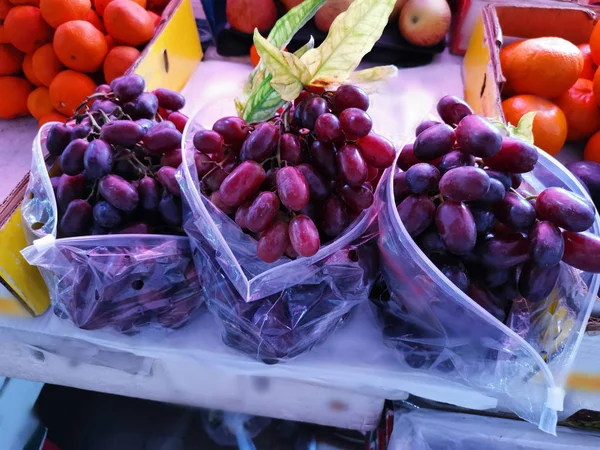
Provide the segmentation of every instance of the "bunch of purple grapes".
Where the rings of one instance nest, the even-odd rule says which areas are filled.
[[[186,100],[180,93],[166,89],[158,89],[153,92],[145,92],[145,81],[140,75],[132,74],[115,79],[110,85],[100,85],[92,96],[77,109],[73,124],[56,124],[50,128],[46,141],[47,152],[56,157],[62,174],[51,179],[57,202],[59,217],[59,232],[61,236],[95,235],[116,233],[127,234],[181,234],[182,215],[181,192],[175,177],[177,168],[181,163],[181,137],[188,118],[179,112]]]
[[[322,243],[338,237],[360,213],[372,205],[374,198],[374,190],[382,171],[393,164],[395,153],[394,145],[385,138],[372,132],[372,120],[368,114],[369,98],[363,90],[355,86],[342,86],[336,91],[318,96],[305,90],[294,103],[286,106],[280,116],[261,123],[249,124],[239,117],[226,117],[217,121],[211,130],[201,130],[194,136],[195,162],[203,194],[210,198],[213,204],[234,219],[239,226],[257,238],[257,254],[263,261],[271,263],[286,255],[291,258],[312,256],[318,251]]]
[[[456,97],[446,96],[439,101],[437,110],[444,123],[433,121],[422,122],[417,128],[415,141],[402,149],[397,161],[397,169],[394,174],[394,192],[398,213],[407,231],[421,249],[450,281],[500,320],[505,319],[505,312],[515,298],[522,297],[532,302],[542,301],[551,293],[559,277],[561,261],[583,271],[600,272],[600,237],[588,232],[595,219],[595,207],[590,201],[563,188],[550,187],[537,194],[529,193],[522,185],[522,174],[532,171],[539,159],[536,147],[514,137],[503,137],[497,128],[484,118],[473,113],[469,106]]]

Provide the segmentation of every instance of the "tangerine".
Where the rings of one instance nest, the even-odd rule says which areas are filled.
[[[51,41],[53,30],[43,19],[39,8],[32,6],[14,6],[8,13],[4,22],[5,30],[11,43],[18,49],[23,52],[28,53],[32,52],[37,48],[46,43]]]
[[[13,4],[8,0],[0,0],[0,22],[4,20],[6,17],[9,11],[13,6]]]
[[[84,102],[86,98],[94,93],[97,84],[88,76],[82,73],[76,72],[72,70],[66,70],[59,73],[52,81],[49,88],[50,96],[52,104],[57,111],[65,115],[70,116],[74,114],[76,108]]]
[[[82,72],[95,72],[99,70],[108,52],[108,47],[105,36],[93,25],[89,22],[82,20],[75,20],[63,24],[58,27],[55,34],[53,44],[54,49],[59,60],[68,68]]]
[[[20,73],[24,57],[23,53],[18,51],[15,47],[9,44],[0,44],[0,76],[13,75]]]
[[[101,16],[103,16],[106,8],[109,3],[113,1],[114,0],[94,0],[94,6],[97,13]],[[147,0],[131,0],[143,7],[145,10],[147,6]]]
[[[594,76],[597,66],[594,62],[592,58],[589,44],[580,44],[578,46],[584,58],[584,63],[582,72],[580,78],[588,79],[592,81]]]
[[[516,126],[523,115],[529,112],[535,111],[536,115],[533,122],[533,128],[534,144],[546,152],[551,155],[556,155],[564,145],[567,137],[567,120],[562,110],[552,102],[543,98],[531,95],[516,95],[502,102],[502,107],[506,121]]]
[[[87,16],[86,20],[91,23],[100,31],[104,34],[106,31],[103,23],[101,18],[100,17],[94,10],[90,9]]]
[[[117,43],[136,47],[145,44],[152,38],[154,30],[153,20],[145,9],[138,4],[130,0],[114,0],[109,3],[104,12],[104,23],[108,33],[114,38]]]
[[[155,28],[159,25],[161,20],[161,16],[160,15],[155,13],[156,12],[148,11],[147,12],[153,22]]]
[[[595,162],[600,163],[600,131],[592,135],[588,141],[585,147],[583,156],[586,161],[591,161]]]
[[[34,75],[44,86],[49,87],[55,76],[62,71],[64,67],[54,51],[53,44],[49,43],[39,48],[33,53],[32,62],[32,67]]]
[[[595,25],[591,34],[589,43],[590,47],[590,51],[592,58],[596,65],[600,65],[600,22],[597,22]]]
[[[587,139],[600,128],[600,110],[596,103],[593,91],[593,82],[586,79],[580,78],[568,91],[555,100],[556,105],[563,111],[567,119],[568,129],[567,141],[573,141]]]
[[[54,112],[54,108],[50,99],[49,89],[46,87],[38,87],[29,94],[27,101],[27,105],[29,112],[32,116],[38,120],[45,116]]]
[[[55,111],[53,111],[53,112],[45,116],[38,120],[38,129],[40,128],[45,124],[51,122],[62,122],[62,123],[66,122],[67,118],[67,117]]]
[[[9,36],[8,35],[5,30],[5,28],[3,24],[0,24],[0,43],[5,44],[9,44],[10,42]]]
[[[0,119],[10,119],[28,114],[27,103],[28,94],[33,90],[33,86],[28,81],[23,78],[11,76],[6,76],[4,77],[0,77]]]
[[[14,6],[23,5],[28,5],[32,6],[39,7],[40,0],[9,0]]]
[[[572,43],[564,39],[556,37],[543,37],[521,41],[505,56],[502,71],[507,81],[517,94],[531,94],[551,98],[558,97],[568,90],[578,79],[583,69],[584,58],[580,50]]]
[[[140,51],[133,47],[125,46],[116,46],[110,50],[104,62],[103,69],[106,83],[109,83],[116,78],[122,76],[140,56]]]
[[[35,86],[41,86],[42,84],[41,82],[34,73],[33,68],[32,60],[33,56],[33,52],[25,55],[23,60],[22,67],[23,72],[27,80]]]
[[[42,16],[47,23],[55,29],[64,23],[75,20],[87,20],[88,14],[91,10],[91,0],[40,0],[40,7]]]

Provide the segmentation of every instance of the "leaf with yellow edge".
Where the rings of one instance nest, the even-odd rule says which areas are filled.
[[[333,79],[340,81],[346,80],[358,66],[363,57],[370,51],[381,36],[396,2],[395,0],[355,0],[345,12],[341,14],[333,21],[326,39],[318,48],[309,51],[301,58],[312,75],[312,79]]]
[[[296,98],[302,90],[304,85],[310,81],[311,75],[306,66],[298,57],[293,54],[280,50],[261,36],[257,29],[254,33],[254,44],[259,55],[268,73],[272,76],[271,85],[275,91],[277,91],[283,100],[290,101]]]
[[[271,75],[268,75],[261,83],[256,90],[253,91],[246,104],[242,117],[245,120],[249,123],[263,121],[272,117],[275,111],[285,104],[278,93],[271,87]]]

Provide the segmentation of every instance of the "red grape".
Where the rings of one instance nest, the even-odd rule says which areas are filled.
[[[223,182],[227,177],[235,168],[235,161],[231,161],[223,166],[223,168],[219,167],[215,167],[213,163],[213,168],[202,177],[202,189],[207,190],[211,192],[214,191],[219,190]],[[197,155],[205,156],[204,154],[197,153]]]
[[[281,162],[285,161],[293,165],[297,165],[303,162],[305,155],[305,141],[298,136],[292,133],[284,133],[281,137],[279,143],[279,153]]]
[[[486,119],[478,115],[472,114],[463,118],[458,125],[455,131],[457,144],[460,148],[462,152],[479,157],[486,158],[490,157],[498,153],[502,145],[502,136],[499,130]]]
[[[394,195],[395,203],[398,204],[411,193],[408,188],[406,182],[406,172],[402,172],[398,170],[394,172],[394,181],[393,179],[394,187]]]
[[[259,124],[244,142],[241,150],[240,157],[241,161],[253,160],[260,163],[269,157],[273,155],[280,137],[279,129],[272,124],[267,122]]]
[[[153,127],[153,131],[157,131],[163,129],[173,129],[175,130],[176,128],[174,123],[168,120],[162,120],[154,125]]]
[[[451,95],[447,95],[440,100],[437,105],[437,109],[438,113],[444,122],[449,125],[458,125],[464,117],[473,114],[473,110],[463,100]]]
[[[161,183],[168,192],[178,197],[182,196],[181,195],[181,190],[176,178],[177,169],[172,167],[166,166],[160,168],[156,174],[159,182]]]
[[[181,147],[181,142],[182,136],[180,132],[173,128],[157,128],[156,126],[146,133],[142,141],[147,152],[153,155],[162,155],[162,154],[176,149]]]
[[[280,201],[276,194],[272,192],[261,192],[254,200],[248,209],[245,219],[246,228],[255,233],[259,233],[265,230],[273,221],[280,206]]]
[[[472,214],[469,209],[464,203],[451,201],[444,201],[437,209],[435,216],[435,222],[440,235],[449,252],[459,255],[469,253],[475,246],[477,235],[476,225]]]
[[[298,128],[305,128],[311,130],[313,130],[318,117],[328,112],[328,104],[326,100],[320,97],[310,96],[298,104],[294,112],[294,121]]]
[[[484,241],[478,248],[477,252],[482,262],[488,266],[497,269],[507,269],[523,263],[529,259],[529,240],[518,234],[514,234],[509,237],[493,237]]]
[[[92,207],[87,201],[80,199],[74,199],[69,203],[63,216],[60,222],[60,226],[63,233],[67,236],[76,236],[85,234],[88,230],[92,219]]]
[[[420,194],[432,192],[436,190],[440,179],[440,172],[435,166],[425,163],[419,163],[407,169],[405,181],[407,187],[413,194]]]
[[[72,200],[84,198],[85,192],[85,176],[82,174],[71,176],[64,174],[59,178],[56,197],[59,211],[64,211]]]
[[[485,204],[492,204],[502,200],[506,196],[506,191],[503,184],[498,180],[490,177],[490,186],[487,192],[477,203],[482,205]]]
[[[563,231],[564,245],[564,254],[562,260],[568,264],[576,268],[587,272],[600,273],[600,237],[592,233],[587,232],[577,233],[567,231]]]
[[[592,225],[595,219],[595,209],[593,204],[587,199],[565,189],[557,187],[550,187],[541,192],[538,196],[536,202],[535,211],[540,219],[549,221],[560,227],[569,231],[580,232],[589,229]]]
[[[554,288],[558,279],[560,272],[560,265],[556,265],[549,267],[540,267],[529,261],[524,264],[519,277],[518,286],[520,294],[526,299],[531,302],[538,302],[547,298]]]
[[[117,226],[121,223],[121,212],[105,201],[100,201],[94,205],[93,210],[93,216],[96,223],[101,226],[105,228],[113,228]]]
[[[84,154],[89,144],[87,140],[83,139],[75,139],[68,144],[60,158],[60,165],[62,172],[68,175],[76,175],[80,173],[84,170]]]
[[[172,226],[180,226],[182,223],[182,211],[180,202],[178,198],[170,194],[165,192],[162,197],[159,203],[158,210],[164,222]]]
[[[337,174],[335,158],[335,152],[333,146],[330,144],[323,143],[319,141],[313,141],[310,152],[313,164],[326,176],[333,177]]]
[[[409,168],[418,163],[423,162],[414,155],[414,148],[413,144],[408,144],[403,147],[399,155],[397,162],[397,166],[404,171],[408,170]]]
[[[159,88],[152,92],[157,97],[159,106],[163,108],[170,111],[178,111],[185,106],[185,100],[184,96],[180,93],[175,91],[164,88]]]
[[[472,166],[475,164],[475,158],[472,156],[457,150],[448,153],[442,157],[438,165],[438,167],[442,174],[448,171],[457,167]]]
[[[414,156],[422,161],[432,161],[450,152],[452,149],[455,142],[455,132],[449,125],[443,124],[435,125],[422,132],[416,139],[413,145]]]
[[[368,110],[370,101],[366,92],[358,86],[348,85],[341,85],[336,91],[333,96],[333,103],[336,114],[339,114],[343,111],[349,108],[357,108],[366,111]]]
[[[488,191],[490,186],[490,179],[486,172],[476,167],[467,166],[463,167],[457,167],[448,171],[442,176],[439,184],[439,188],[442,195],[450,200],[457,202],[478,200],[484,197]]]
[[[309,257],[317,253],[320,247],[320,239],[318,231],[315,225],[311,219],[304,215],[297,215],[289,222],[289,238],[293,248],[300,256]]]
[[[388,140],[382,136],[372,133],[371,133],[366,136],[358,139],[357,144],[363,157],[368,165],[380,169],[384,169],[390,167],[393,163],[396,153],[393,144]]]
[[[534,167],[538,159],[538,155],[536,147],[520,139],[506,137],[503,140],[500,151],[490,158],[485,158],[484,163],[492,169],[515,173],[523,173],[530,172]]]
[[[578,161],[567,164],[567,167],[589,191],[592,199],[598,206],[600,203],[600,164],[592,161]]]
[[[505,189],[505,191],[508,191],[512,186],[512,180],[511,175],[504,172],[502,172],[490,169],[484,169],[490,178],[496,179],[502,183]]]
[[[254,195],[264,181],[266,176],[265,172],[261,165],[253,161],[244,161],[238,166],[234,168],[231,172],[222,182],[219,188],[221,194],[221,198],[224,203],[229,206],[239,206]]]
[[[354,140],[366,136],[371,132],[372,126],[372,120],[366,112],[357,108],[348,108],[341,113],[339,118],[340,126],[348,140]]]
[[[144,210],[151,211],[155,211],[158,207],[160,199],[159,188],[159,183],[155,179],[148,176],[146,176],[139,181],[138,189],[137,188],[141,206]]]
[[[535,222],[536,218],[535,210],[529,202],[519,195],[513,192],[508,192],[502,200],[493,206],[493,212],[498,220],[505,225],[517,231],[529,231]]]
[[[90,178],[100,178],[111,171],[113,162],[113,150],[111,146],[103,140],[95,139],[88,145],[84,155],[84,164],[86,175]]]
[[[308,204],[310,196],[309,188],[308,184],[301,171],[296,168],[291,166],[280,168],[276,175],[276,181],[278,193],[282,204],[289,209],[293,211],[300,211]]]
[[[234,219],[237,225],[241,228],[247,228],[247,216],[249,208],[251,204],[251,202],[247,202],[242,205],[238,207],[235,213],[235,217]]]
[[[325,181],[321,175],[313,166],[306,164],[301,164],[296,167],[302,174],[308,184],[310,195],[310,199],[319,200],[323,200],[328,197],[330,191],[328,185]]]
[[[127,74],[129,75],[124,75],[115,79],[110,83],[110,87],[118,99],[123,104],[134,100],[145,90],[145,83],[144,78],[137,74]]]
[[[422,251],[427,254],[440,253],[446,253],[447,249],[438,232],[434,225],[433,227],[430,227],[420,234],[417,242]]]
[[[225,204],[222,200],[221,196],[220,191],[217,190],[212,193],[209,198],[213,205],[214,205],[223,212],[228,215],[234,214],[236,211],[236,207],[229,206]]]
[[[365,182],[368,174],[368,168],[357,147],[349,144],[342,147],[337,154],[337,163],[339,171],[349,185],[358,186]]]
[[[339,119],[333,114],[329,113],[325,113],[318,117],[315,123],[315,133],[318,140],[327,143],[333,143],[338,141],[343,138],[342,132]]]
[[[182,159],[182,149],[175,149],[164,154],[161,158],[161,162],[160,162],[162,166],[168,166],[172,167],[177,168],[181,165]]]
[[[380,174],[380,170],[372,166],[368,165],[368,169],[367,182],[371,182],[376,179],[378,183],[378,178]],[[375,187],[377,184],[377,182],[376,184],[375,182]]]
[[[557,265],[562,259],[564,252],[564,243],[561,231],[557,226],[547,221],[540,221],[534,225],[529,234],[530,242],[530,253],[532,261],[539,267],[551,267]]]
[[[214,169],[222,171],[209,156],[199,152],[194,152],[194,160],[197,172],[199,179],[210,172]],[[164,154],[163,158],[167,155],[171,154],[173,151]],[[219,185],[215,188],[218,189]]]
[[[365,185],[357,186],[352,186],[346,185],[341,188],[340,195],[345,203],[352,208],[358,211],[362,211],[368,208],[373,204],[374,198],[373,191],[371,187]]]
[[[176,111],[169,113],[167,119],[170,121],[175,124],[176,129],[182,133],[183,133],[188,121],[188,117],[180,112]]]
[[[125,120],[119,120],[106,123],[102,128],[100,135],[100,138],[109,144],[122,146],[125,147],[131,147],[141,140],[144,136],[146,134],[141,126],[136,122]]]
[[[66,147],[72,139],[72,129],[64,124],[54,124],[50,129],[47,136],[45,144],[48,151],[51,155],[60,155],[64,151]]]
[[[222,136],[218,133],[214,131],[210,130],[201,130],[194,135],[193,140],[193,144],[196,149],[200,152],[206,154],[221,154],[223,150],[224,140]]]
[[[331,237],[336,237],[342,233],[348,224],[348,215],[344,206],[340,199],[333,194],[326,202],[324,206],[323,221],[322,228],[325,234]]]
[[[116,208],[125,211],[132,211],[138,206],[139,198],[137,191],[132,184],[128,182],[124,179],[114,174],[103,176],[99,183],[99,191],[106,201]]]
[[[418,125],[415,132],[415,137],[416,137],[424,131],[429,128],[435,125],[440,124],[440,122],[432,120],[425,120]]]
[[[213,126],[213,130],[220,134],[224,139],[226,145],[236,146],[241,145],[246,138],[249,130],[246,122],[241,118],[234,116],[229,117],[225,117],[218,120]]]
[[[433,221],[436,209],[434,203],[425,195],[410,195],[400,203],[397,209],[401,220],[408,233],[413,237],[417,236],[423,232]]]
[[[273,263],[283,256],[289,244],[288,224],[284,222],[276,221],[264,232],[258,242],[257,249],[257,255],[264,261],[268,263]]]

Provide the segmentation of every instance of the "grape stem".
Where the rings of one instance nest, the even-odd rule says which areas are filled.
[[[525,196],[525,200],[529,201],[530,200],[537,199],[538,195],[531,195],[526,197]]]
[[[87,110],[89,110],[88,102],[93,99],[99,98],[103,98],[108,99],[109,97],[106,93],[98,92],[100,93],[95,93],[87,97],[86,98],[76,109],[75,107],[75,114],[73,117],[78,114],[81,109],[85,108],[87,113]]]
[[[93,184],[92,189],[89,195],[86,199],[86,202],[88,202],[96,195],[97,191],[98,184],[98,180],[96,179]]]

